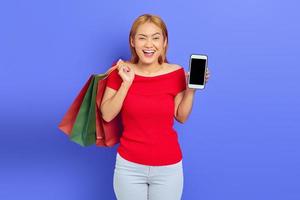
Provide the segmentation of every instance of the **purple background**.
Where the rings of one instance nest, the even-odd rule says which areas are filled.
[[[128,40],[129,31],[134,19],[143,13],[152,13],[162,16],[170,32],[168,57],[170,62],[182,65],[187,72],[190,53],[203,53],[208,55],[211,77],[205,90],[196,92],[192,113],[185,124],[175,123],[183,153],[185,180],[183,199],[224,200],[300,200],[300,120],[299,59],[300,51],[299,2],[295,0],[280,1],[276,0],[260,1],[256,0],[200,1],[111,1],[31,0],[26,1],[12,0],[0,2],[0,64],[1,68],[0,141],[0,199],[61,200],[115,200],[112,183],[113,171],[117,146],[110,148],[91,147],[83,148],[72,142],[56,127],[90,74],[103,72],[118,58],[128,59],[130,55]]]

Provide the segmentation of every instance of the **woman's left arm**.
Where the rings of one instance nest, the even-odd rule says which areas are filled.
[[[178,93],[175,97],[175,109],[174,114],[175,118],[178,122],[183,123],[187,120],[189,115],[190,115],[192,109],[193,101],[196,89],[192,89],[188,87],[188,82],[187,85],[187,89],[182,92]],[[209,70],[207,69],[205,77],[205,81],[207,84],[210,74]],[[187,79],[189,75],[188,73],[187,73],[186,74]]]

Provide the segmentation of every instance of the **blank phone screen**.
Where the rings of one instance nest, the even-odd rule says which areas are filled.
[[[190,76],[190,80],[189,83],[191,84],[200,85],[204,85],[204,77],[205,73],[206,59],[197,59],[193,58],[192,60],[191,58]]]

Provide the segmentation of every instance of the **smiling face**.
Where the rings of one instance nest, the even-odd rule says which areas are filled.
[[[135,35],[134,38],[131,38],[131,45],[135,50],[139,58],[139,64],[146,65],[158,64],[158,60],[159,56],[163,54],[165,47],[166,49],[167,40],[165,40],[163,36],[162,31],[159,27],[152,23],[147,22],[139,26]]]

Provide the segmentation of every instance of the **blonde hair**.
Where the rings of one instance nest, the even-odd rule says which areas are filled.
[[[166,25],[162,19],[158,16],[150,14],[144,14],[140,16],[134,21],[134,22],[131,28],[129,36],[129,42],[131,53],[131,57],[130,62],[135,64],[138,63],[139,59],[139,58],[133,46],[131,46],[131,38],[134,39],[136,33],[139,26],[147,22],[153,23],[154,24],[159,27],[162,31],[164,41],[167,40],[166,47],[165,47],[163,52],[162,55],[159,56],[158,60],[159,64],[166,63],[168,63],[166,56],[168,45],[168,33]]]

